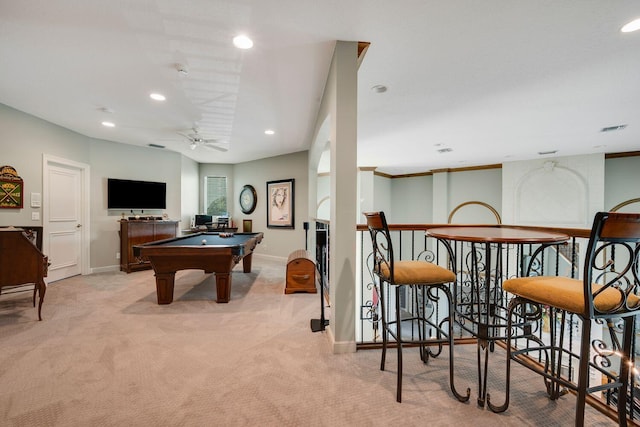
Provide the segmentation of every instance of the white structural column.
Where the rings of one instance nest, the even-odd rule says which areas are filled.
[[[449,173],[446,171],[434,171],[433,176],[433,194],[432,217],[432,223],[446,223],[448,218],[449,206]]]
[[[360,167],[358,175],[358,211],[356,214],[356,223],[365,223],[363,212],[371,212],[374,208],[374,175],[375,167]]]
[[[357,173],[357,42],[348,42],[338,41],[334,53],[331,74],[334,78],[335,90],[335,102],[333,106],[331,137],[331,190],[332,198],[330,220],[330,275],[331,285],[330,292],[332,317],[330,327],[334,340],[334,353],[355,352],[355,315],[356,241]]]

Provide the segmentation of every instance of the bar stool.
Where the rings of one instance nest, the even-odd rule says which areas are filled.
[[[575,426],[583,426],[586,394],[606,390],[609,396],[617,398],[619,426],[627,426],[627,399],[635,318],[640,312],[639,284],[640,264],[640,214],[599,212],[595,216],[586,254],[583,276],[581,280],[564,277],[543,276],[514,278],[503,282],[503,289],[515,296],[509,304],[507,326],[507,387],[504,405],[492,405],[488,396],[488,406],[495,412],[501,412],[507,409],[509,404],[509,384],[511,364],[513,360],[543,376],[549,397],[555,399],[562,395],[561,386],[577,392]],[[564,346],[566,315],[571,313],[581,320],[582,330],[579,355]],[[551,314],[549,345],[534,334],[546,307]],[[611,348],[606,345],[604,339],[590,339],[593,319],[610,328]],[[562,375],[562,368],[569,360],[579,366],[577,384],[568,375]],[[608,381],[589,386],[590,368],[603,375]],[[615,321],[622,321],[622,344],[617,340]],[[612,365],[619,358],[618,373],[609,372],[606,368]],[[524,348],[514,348],[515,341],[519,344],[524,342]],[[593,358],[590,354],[591,346],[597,354]],[[539,360],[538,364],[531,363],[532,359]],[[556,322],[556,316],[560,317],[560,322]]]
[[[384,212],[364,212],[373,247],[373,258],[372,275],[379,279],[376,287],[380,300],[382,327],[382,352],[380,369],[384,372],[386,356],[390,335],[396,342],[398,362],[396,400],[401,403],[402,379],[402,355],[403,345],[410,344],[420,346],[420,359],[426,364],[430,357],[437,357],[446,343],[449,348],[449,375],[451,391],[459,401],[468,401],[470,394],[470,388],[464,396],[455,390],[453,375],[454,371],[453,332],[454,312],[453,301],[449,283],[456,280],[455,272],[423,260],[395,261],[391,238]],[[426,303],[428,299],[436,305],[440,298],[438,290],[445,294],[448,311],[448,316],[438,323],[428,312]],[[409,316],[401,316],[401,293],[405,287],[411,289],[413,306]],[[395,288],[395,315],[390,320],[387,296],[390,288]],[[413,326],[418,333],[418,338],[403,338],[402,324]],[[438,346],[438,352],[433,352],[428,346]]]

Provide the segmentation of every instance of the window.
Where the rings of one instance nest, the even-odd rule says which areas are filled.
[[[204,201],[206,213],[207,215],[218,216],[228,216],[227,201],[227,177],[209,176],[205,176],[205,196]]]

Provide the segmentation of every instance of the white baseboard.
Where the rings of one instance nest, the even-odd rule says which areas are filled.
[[[336,354],[355,353],[357,349],[355,341],[347,341],[339,342],[335,341],[335,337],[334,337],[332,328],[329,327],[325,330],[328,331],[328,336],[333,349],[333,353]]]
[[[120,264],[116,265],[101,267],[91,268],[90,270],[90,274],[104,273],[111,272],[116,272],[120,271]]]

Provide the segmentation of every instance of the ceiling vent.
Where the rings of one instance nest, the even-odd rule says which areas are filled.
[[[438,149],[437,152],[441,154],[451,152],[453,151],[452,148],[444,148],[442,149]]]
[[[157,148],[159,148],[164,149],[165,147],[165,146],[157,144],[151,143],[147,145],[150,147]]]

